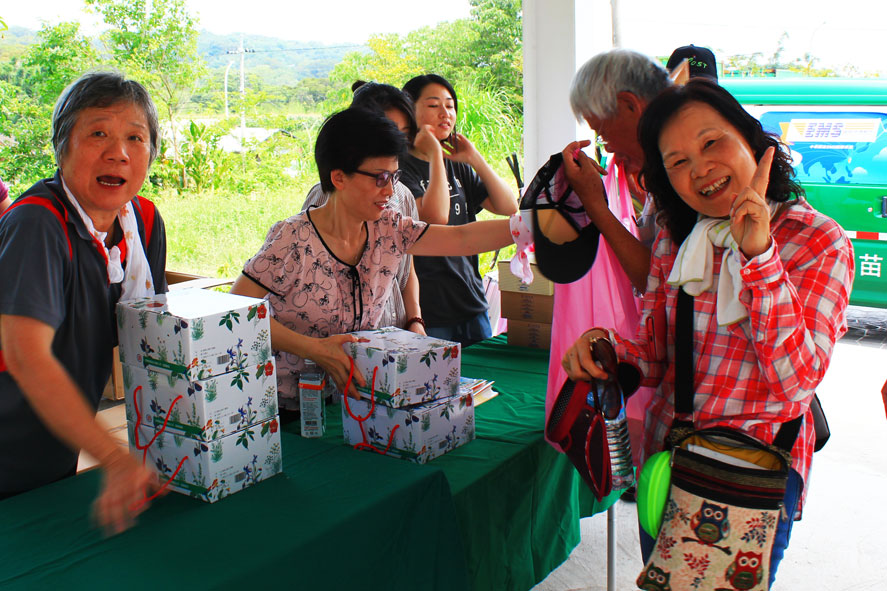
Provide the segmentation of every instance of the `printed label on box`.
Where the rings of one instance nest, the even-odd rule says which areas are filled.
[[[512,273],[510,267],[510,261],[498,261],[499,281],[499,287],[501,292],[505,292],[509,291],[513,292],[530,293],[549,296],[554,294],[554,284],[541,273],[535,263],[530,264],[534,277],[533,281],[528,285],[521,282],[521,280]]]
[[[369,398],[372,389],[374,369],[376,373],[374,386],[377,401],[389,406],[398,407],[421,403],[458,394],[461,368],[459,343],[416,334],[412,332],[392,327],[366,331],[350,333],[367,341],[346,343],[343,347],[365,379],[368,386],[359,390]]]
[[[379,404],[372,405],[371,400],[362,399],[358,400],[350,399],[342,401],[343,433],[345,442],[350,445],[362,443],[366,433],[366,442],[379,451],[387,450],[386,454],[422,464],[474,439],[475,435],[475,409],[471,395],[458,395],[424,404],[395,408]],[[363,422],[355,420],[351,414],[359,418],[369,417]]]
[[[546,349],[550,348],[552,324],[529,322],[509,319],[507,337],[509,345],[521,346],[535,348]]]
[[[181,462],[181,467],[169,484],[169,488],[180,493],[211,503],[251,486],[282,471],[282,458],[278,417],[255,424],[213,441],[205,442],[166,431],[161,432],[148,448],[145,463],[157,473],[162,484],[170,479]],[[157,432],[151,426],[139,425],[138,430],[140,446],[149,443]],[[128,426],[131,447],[140,458],[143,452],[135,448],[133,423]]]
[[[500,292],[501,302],[501,315],[510,320],[514,319],[532,322],[551,324],[553,311],[553,296],[546,296],[528,293],[508,292]]]
[[[264,300],[200,289],[184,289],[149,297],[117,303],[117,318],[119,333],[119,354],[121,363],[148,368],[165,374],[182,376],[194,381],[234,371],[238,380],[246,381],[252,368],[265,363],[271,358],[270,328],[270,305]]]
[[[278,414],[275,364],[272,357],[266,363],[257,365],[247,376],[239,378],[235,371],[201,380],[189,381],[181,374],[166,374],[140,367],[127,365],[122,366],[127,420],[134,423],[137,419],[134,398],[138,393],[138,410],[143,424],[159,429],[170,414],[166,429],[191,437],[207,441],[215,440],[252,424],[270,419]]]

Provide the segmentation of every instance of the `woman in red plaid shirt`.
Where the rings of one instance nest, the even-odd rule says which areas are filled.
[[[589,338],[610,338],[621,362],[639,369],[642,385],[658,389],[646,412],[644,457],[660,451],[674,417],[674,342],[675,310],[679,288],[694,296],[694,426],[698,429],[720,425],[735,428],[770,443],[782,423],[803,414],[805,419],[792,452],[793,462],[785,500],[787,513],[799,515],[813,454],[814,430],[809,404],[827,369],[835,342],[847,331],[845,314],[853,276],[852,243],[837,223],[810,207],[794,179],[790,155],[727,91],[707,81],[691,80],[686,86],[668,88],[646,108],[638,128],[646,162],[641,174],[646,189],[655,199],[663,229],[655,241],[638,337],[629,341],[605,328],[589,329],[567,352],[562,362],[572,380],[606,377],[591,357]],[[789,540],[792,519],[780,522],[771,559],[771,583]],[[652,548],[652,538],[642,539],[645,563]]]

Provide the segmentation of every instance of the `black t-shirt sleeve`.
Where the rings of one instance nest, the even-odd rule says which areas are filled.
[[[468,165],[463,163],[456,163],[455,171],[462,185],[467,204],[468,210],[472,215],[477,215],[483,208],[483,204],[488,197],[488,190],[474,169]]]
[[[3,279],[4,288],[0,296],[0,314],[18,315],[36,319],[56,329],[61,325],[65,315],[64,284],[71,279],[71,253],[63,226],[53,212],[39,204],[23,204],[8,212],[0,220],[0,275]]]
[[[401,163],[402,175],[400,180],[410,191],[415,198],[421,198],[425,195],[429,181],[430,171],[430,167],[428,163],[408,154]]]

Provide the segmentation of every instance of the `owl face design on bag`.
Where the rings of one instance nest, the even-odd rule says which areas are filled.
[[[764,573],[762,568],[763,564],[763,556],[759,553],[738,551],[734,562],[730,564],[725,572],[725,577],[727,581],[733,588],[729,590],[725,589],[722,591],[745,591],[753,588],[762,582]]]
[[[730,530],[730,525],[728,517],[728,507],[713,504],[703,500],[699,511],[692,516],[690,525],[697,537],[697,542],[707,545],[717,547],[716,544],[726,538]],[[684,538],[684,541],[693,541],[693,538]]]
[[[672,589],[669,582],[670,578],[670,573],[656,566],[651,564],[642,575],[643,579],[638,582],[638,587],[643,591],[671,591]]]

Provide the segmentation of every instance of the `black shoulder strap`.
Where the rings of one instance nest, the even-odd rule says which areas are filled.
[[[679,287],[676,310],[675,349],[675,412],[692,416],[694,391],[693,338],[694,323],[693,319],[694,305],[694,298],[683,289]]]
[[[694,298],[685,292],[683,288],[679,288],[676,312],[675,347],[675,413],[692,416],[693,410],[693,400],[695,393],[693,381],[694,373],[693,357],[694,303]],[[790,453],[798,436],[803,419],[803,414],[782,424],[773,441],[772,445]],[[692,423],[682,420],[674,420],[672,430],[677,426],[692,427]]]
[[[799,434],[804,415],[800,415],[794,419],[783,423],[773,440],[773,445],[789,452],[790,453]]]

